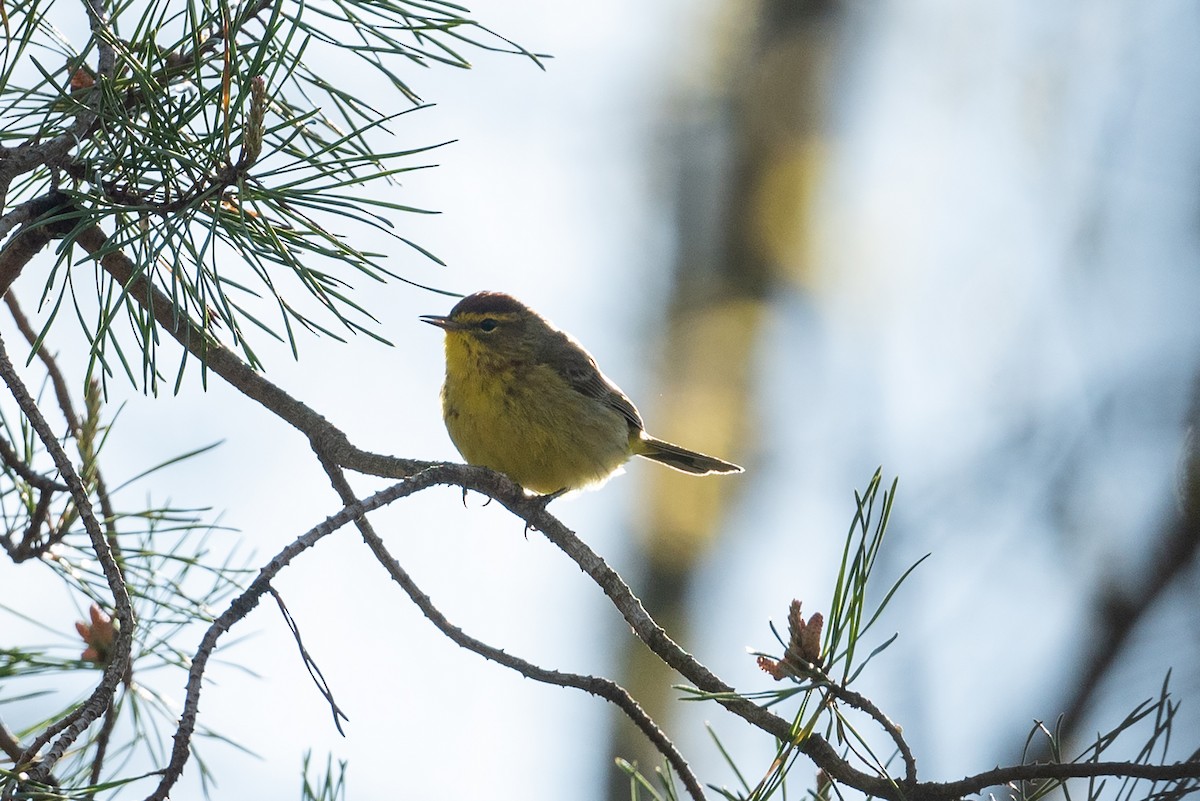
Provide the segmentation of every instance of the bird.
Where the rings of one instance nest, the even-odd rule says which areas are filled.
[[[594,358],[575,338],[508,293],[483,290],[462,298],[446,316],[424,315],[418,319],[445,330],[445,379],[441,392],[443,418],[451,440],[467,463],[502,472],[531,494],[554,496],[602,483],[636,455],[694,475],[743,473],[741,466],[650,436],[635,405],[599,368]]]

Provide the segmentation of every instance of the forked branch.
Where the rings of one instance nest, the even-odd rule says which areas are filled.
[[[635,699],[620,685],[606,678],[569,673],[546,669],[487,644],[469,635],[449,621],[416,584],[408,573],[390,553],[365,516],[355,521],[365,542],[380,563],[427,619],[454,643],[483,657],[539,682],[579,689],[602,698],[617,706],[651,742],[676,772],[695,801],[702,801],[704,794],[699,781],[678,749]],[[341,468],[322,458],[322,463],[332,484],[344,503],[353,502],[354,494]],[[510,483],[501,476],[484,473],[483,479]],[[521,492],[514,485],[503,488],[506,494]]]
[[[104,234],[93,226],[77,239],[160,325],[194,355],[204,359],[208,368],[306,435],[323,463],[384,477],[422,477],[423,482],[452,485],[476,491],[493,498],[549,539],[601,588],[639,638],[657,656],[702,691],[713,694],[726,709],[783,742],[794,742],[798,737],[791,722],[734,693],[734,689],[683,649],[654,621],[621,577],[595,552],[545,509],[544,505],[501,475],[463,465],[442,465],[385,456],[364,451],[350,444],[344,433],[311,408],[290,397],[186,319],[174,315],[170,299],[154,288],[123,253],[107,245]],[[829,778],[872,796],[899,801],[947,801],[1004,783],[1037,777],[1052,778],[1126,776],[1149,778],[1200,778],[1200,762],[1154,766],[1117,763],[1018,765],[978,774],[953,783],[919,782],[901,786],[884,777],[860,771],[843,759],[826,739],[812,733],[796,744]]]
[[[191,667],[183,712],[168,767],[151,799],[164,799],[183,769],[198,710],[201,676],[220,636],[255,607],[274,577],[300,553],[337,528],[390,501],[439,484],[462,487],[494,498],[561,549],[600,587],[640,639],[662,660],[702,691],[711,694],[729,711],[805,753],[834,781],[875,797],[899,801],[949,801],[1013,781],[1115,776],[1163,780],[1200,778],[1200,761],[1163,765],[1107,762],[1014,765],[947,783],[907,781],[899,784],[886,777],[857,770],[820,735],[800,735],[791,722],[745,698],[674,642],[646,611],[624,580],[578,537],[507,478],[483,469],[402,459],[366,452],[351,445],[343,432],[310,407],[298,401],[260,375],[190,321],[177,314],[170,299],[157,290],[130,259],[113,246],[97,227],[83,230],[76,239],[148,314],[210,370],[307,436],[347,506],[282,551],[210,627]],[[382,564],[449,637],[490,658],[501,654],[462,633],[440,615],[392,559],[364,520],[358,527]],[[340,469],[406,479],[363,502],[352,501]],[[628,707],[615,691],[582,676],[574,684]],[[88,526],[99,554],[105,543],[94,518]],[[509,667],[534,672],[541,668],[509,660]],[[78,477],[63,476],[75,492]],[[7,379],[12,367],[5,360],[0,366]],[[561,679],[565,675],[547,671],[547,678]]]
[[[86,700],[72,711],[45,729],[27,748],[18,764],[31,765],[37,758],[37,764],[28,771],[32,780],[39,781],[49,775],[57,762],[85,730],[109,708],[116,691],[129,666],[135,627],[131,602],[124,579],[108,541],[93,511],[88,493],[72,462],[61,446],[14,367],[0,337],[0,375],[54,462],[59,474],[70,489],[78,513],[88,535],[114,600],[114,606],[120,626],[113,653],[105,667],[101,681]],[[41,752],[53,740],[48,751]]]

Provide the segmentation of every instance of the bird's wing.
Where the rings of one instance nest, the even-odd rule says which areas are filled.
[[[592,357],[579,345],[572,340],[567,340],[572,347],[567,347],[558,353],[558,363],[562,368],[564,377],[575,390],[588,397],[593,398],[618,411],[627,421],[632,428],[640,431],[644,429],[643,421],[637,409],[627,396],[609,379],[600,370]]]

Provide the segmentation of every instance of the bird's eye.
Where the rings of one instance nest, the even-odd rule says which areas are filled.
[[[494,319],[488,318],[481,321],[478,327],[485,332],[490,332],[496,329],[499,323]]]

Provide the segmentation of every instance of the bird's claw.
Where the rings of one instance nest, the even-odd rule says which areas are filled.
[[[537,530],[530,519],[545,512],[549,503],[567,493],[570,488],[564,487],[554,492],[529,498],[528,503],[534,509],[533,513],[527,516],[524,531],[526,538],[531,530]]]
[[[465,486],[462,489],[462,500],[464,508],[467,508],[467,504],[468,490]],[[483,506],[485,507],[492,502],[493,498],[488,495]]]

